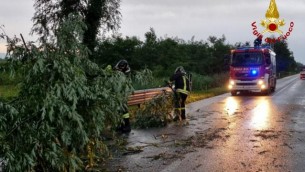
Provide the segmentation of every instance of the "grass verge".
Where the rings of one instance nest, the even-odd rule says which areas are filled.
[[[19,90],[18,86],[14,85],[1,85],[0,88],[0,98],[6,100],[8,100],[18,95]]]
[[[195,91],[191,92],[191,93],[187,99],[186,102],[187,104],[190,103],[198,101],[204,99],[212,97],[223,94],[228,92],[227,88],[223,87],[217,87],[219,88],[208,89],[210,90],[199,91]]]

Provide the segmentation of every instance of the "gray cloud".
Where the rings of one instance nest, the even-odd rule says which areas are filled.
[[[4,25],[4,29],[7,34],[12,37],[12,36],[16,35],[20,36],[19,35],[21,32],[26,40],[32,40],[32,38],[29,34],[32,26],[32,22],[31,19],[34,13],[33,3],[35,3],[31,0],[3,0],[1,1],[0,10],[0,25]],[[5,50],[5,42],[2,40],[0,40],[0,52],[4,52]]]

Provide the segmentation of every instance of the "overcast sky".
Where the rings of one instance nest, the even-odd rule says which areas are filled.
[[[136,36],[143,39],[146,32],[152,27],[155,31],[158,37],[177,37],[185,40],[189,40],[194,36],[196,40],[206,40],[210,36],[215,36],[220,37],[224,34],[228,43],[233,44],[237,42],[244,42],[249,41],[252,43],[255,37],[252,33],[252,28],[251,24],[256,21],[256,23],[260,32],[265,29],[259,24],[262,19],[265,19],[265,14],[269,6],[270,0],[122,0],[121,6],[122,20],[121,29],[118,31],[125,36]],[[305,20],[305,0],[276,0],[278,10],[280,15],[280,19],[285,19],[286,25],[280,28],[285,34],[289,29],[289,23],[294,22],[293,30],[288,38],[289,47],[294,53],[296,61],[305,64],[305,44],[302,42],[305,41]],[[29,34],[32,24],[31,18],[34,12],[32,0],[1,0],[0,13],[0,24],[5,26],[5,31],[11,36],[22,33],[27,40],[33,39]],[[2,40],[0,47],[0,52],[5,52],[4,43]],[[277,33],[275,36],[279,36]]]

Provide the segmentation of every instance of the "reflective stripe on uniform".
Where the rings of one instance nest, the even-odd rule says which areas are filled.
[[[125,119],[130,117],[129,114],[130,113],[127,113],[123,115],[124,120]]]
[[[183,90],[187,90],[186,87],[187,89],[186,84],[186,77],[185,76],[181,77],[183,78],[184,87]]]
[[[181,89],[177,89],[176,91],[187,95],[189,94],[189,91]]]
[[[188,95],[189,93],[189,91],[187,91],[187,87],[186,78],[187,77],[183,76],[182,75],[183,81],[184,86],[183,89],[177,89],[177,93],[178,92]]]

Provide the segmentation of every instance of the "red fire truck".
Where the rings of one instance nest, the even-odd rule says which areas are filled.
[[[267,95],[271,92],[274,92],[276,88],[276,55],[272,49],[268,46],[257,46],[255,47],[243,47],[232,50],[231,49],[230,72],[230,78],[228,87],[231,92],[231,95],[234,96],[238,94],[242,94],[244,92],[260,92]]]
[[[300,79],[302,79],[302,81],[305,77],[305,66],[302,66],[300,72]]]

